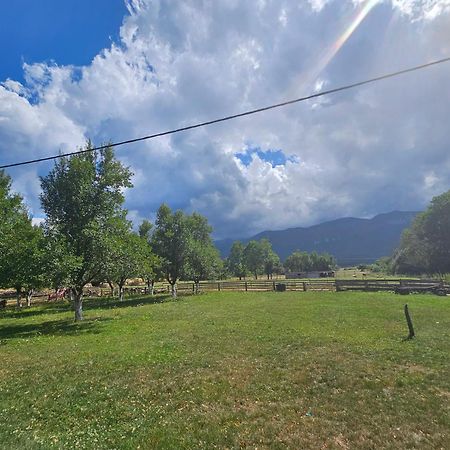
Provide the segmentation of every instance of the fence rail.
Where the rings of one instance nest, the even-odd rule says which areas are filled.
[[[284,279],[280,280],[254,280],[232,281],[204,281],[199,283],[199,292],[236,291],[246,292],[293,291],[305,292],[310,291],[328,291],[332,292],[353,291],[364,291],[368,292],[383,291],[391,291],[401,294],[408,294],[412,292],[431,292],[441,295],[450,294],[450,284],[442,280],[434,279],[345,279],[313,279],[305,280]],[[85,289],[85,296],[111,296],[111,290],[107,288],[90,287]],[[177,282],[177,291],[181,294],[196,293],[195,282]],[[146,286],[126,286],[124,290],[126,295],[144,295],[148,293]],[[162,282],[155,285],[155,293],[170,293],[172,287],[166,282]],[[5,306],[8,300],[13,300],[16,294],[10,291],[0,294],[1,306]],[[38,292],[32,298],[47,297],[47,292]]]

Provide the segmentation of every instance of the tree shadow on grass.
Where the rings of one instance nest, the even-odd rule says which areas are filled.
[[[132,296],[124,298],[121,302],[118,298],[110,298],[112,297],[105,298],[100,297],[87,299],[83,304],[83,310],[100,309],[110,309],[132,307],[142,306],[146,305],[164,303],[171,301],[173,301],[172,297],[168,295],[157,295],[153,296]]]
[[[107,297],[99,297],[85,298],[83,302],[83,310],[104,309],[109,309],[141,306],[150,304],[154,304],[173,301],[171,295],[157,295],[153,296],[133,296],[127,297],[121,302],[117,298]],[[5,318],[26,319],[35,316],[50,314],[55,314],[68,312],[72,310],[70,303],[66,300],[62,300],[57,302],[38,304],[29,308],[25,308],[18,309],[14,307],[9,307],[5,310],[0,312],[0,319]]]
[[[16,324],[0,325],[0,344],[4,344],[7,340],[19,338],[25,339],[51,335],[54,336],[81,335],[89,333],[97,334],[101,332],[101,325],[112,319],[106,318],[88,318],[81,322],[75,322],[71,319],[58,320],[54,321],[49,321],[41,323]]]

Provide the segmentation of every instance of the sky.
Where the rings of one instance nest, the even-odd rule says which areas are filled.
[[[2,63],[0,67],[0,164],[5,164],[78,149],[89,137],[95,144],[124,140],[248,110],[450,56],[450,0],[183,0],[102,0],[94,1],[19,0],[3,3],[0,24]],[[118,148],[115,155],[132,170],[134,188],[125,192],[129,218],[137,225],[143,218],[153,219],[161,202],[188,212],[197,211],[207,216],[217,237],[245,237],[263,230],[305,226],[345,216],[367,217],[394,210],[422,210],[432,197],[450,189],[450,159],[448,129],[450,110],[450,62],[394,79],[232,121]],[[36,222],[44,216],[39,205],[40,177],[47,174],[53,162],[8,169],[15,190],[22,194]]]

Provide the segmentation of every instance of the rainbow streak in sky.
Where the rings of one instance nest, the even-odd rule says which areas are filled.
[[[377,4],[379,4],[381,0],[366,0],[358,10],[356,14],[352,19],[350,24],[340,35],[332,45],[328,47],[319,60],[313,67],[314,68],[302,75],[300,80],[301,88],[305,87],[309,88],[311,84],[316,82],[318,77],[321,73],[329,64],[349,38]]]

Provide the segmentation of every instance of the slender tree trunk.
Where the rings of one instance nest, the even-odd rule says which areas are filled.
[[[169,282],[171,286],[171,293],[173,298],[176,298],[177,296],[177,291],[176,280],[173,281],[169,280]]]
[[[148,292],[152,297],[154,294],[154,289],[155,281],[153,280],[148,279],[147,282],[147,288]]]
[[[124,295],[123,283],[119,283],[118,288],[119,286],[119,301],[123,301]]]
[[[83,293],[83,288],[75,288],[71,290],[73,294],[73,306],[75,313],[75,321],[82,321],[83,319],[82,301]]]
[[[21,299],[22,293],[20,288],[16,288],[17,307],[17,308],[21,308],[22,306]]]
[[[256,272],[255,273],[255,278],[257,281],[258,277],[258,276]]]
[[[110,288],[111,292],[111,297],[115,296],[114,295],[114,286],[112,282],[108,281],[108,284]]]
[[[199,294],[199,280],[194,280],[195,286],[195,294]]]
[[[33,296],[34,291],[35,290],[31,289],[27,291],[27,307],[31,307],[32,296]]]

